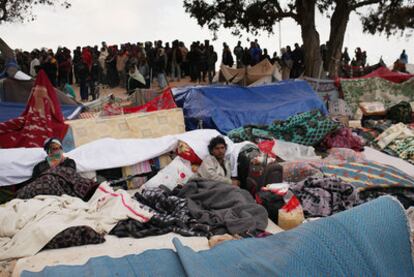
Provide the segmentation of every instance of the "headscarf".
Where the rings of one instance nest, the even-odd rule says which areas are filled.
[[[52,168],[57,166],[66,158],[63,156],[62,143],[56,138],[48,138],[44,143],[44,149],[47,153],[48,155],[46,159]],[[61,150],[57,152],[52,153],[51,149],[52,144],[56,144],[60,146]]]
[[[58,145],[62,147],[62,144],[59,139],[55,138],[47,138],[49,139],[45,140],[43,147],[46,152],[49,153],[49,149],[52,143],[58,144]]]
[[[134,66],[135,70],[134,69],[134,73],[130,73],[129,71],[129,76],[134,79],[143,84],[144,85],[146,84],[145,80],[141,73],[138,71],[136,66]]]

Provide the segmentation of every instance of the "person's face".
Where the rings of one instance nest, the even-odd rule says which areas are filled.
[[[217,158],[218,159],[224,159],[226,151],[226,146],[223,144],[219,144],[215,146],[212,150],[212,152],[213,156]]]
[[[49,148],[49,155],[51,155],[58,154],[62,149],[60,145],[55,143],[52,143]]]

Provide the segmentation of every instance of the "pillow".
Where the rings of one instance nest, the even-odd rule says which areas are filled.
[[[188,181],[194,174],[192,171],[191,164],[189,161],[185,160],[178,156],[170,163],[170,164],[163,169],[156,175],[144,184],[144,188],[160,187],[158,186],[163,185],[171,189],[175,188],[179,184],[186,184]]]
[[[191,147],[186,143],[182,141],[180,141],[179,140],[177,149],[176,151],[177,155],[186,160],[192,162],[190,163],[199,165],[203,162],[202,161],[197,155]]]
[[[363,102],[359,103],[359,105],[360,109],[361,108],[363,115],[384,115],[386,114],[386,110],[384,104],[380,102]]]

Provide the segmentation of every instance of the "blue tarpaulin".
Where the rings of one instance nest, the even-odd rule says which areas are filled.
[[[25,109],[26,107],[26,103],[8,102],[0,102],[0,122],[3,122],[17,117],[21,115]],[[82,106],[70,105],[61,105],[62,112],[65,119],[76,119],[76,118],[79,114],[82,108]]]
[[[267,125],[271,123],[275,120],[284,120],[295,114],[312,110],[318,109],[325,114],[328,114],[324,104],[306,81],[298,80],[291,80],[267,85],[252,87],[230,86],[211,86],[191,87],[175,90],[174,94],[176,103],[179,107],[183,108],[187,130],[197,129],[201,124],[203,128],[212,128],[224,133],[236,128],[251,124]]]
[[[21,276],[165,276],[266,276],[414,276],[414,269],[411,248],[409,227],[404,209],[396,199],[386,196],[333,216],[302,224],[297,228],[265,238],[255,238],[224,242],[210,250],[197,252],[181,244],[176,238],[173,240],[176,250],[150,250],[138,255],[130,255],[120,258],[100,257],[91,259],[83,266],[61,266],[47,267],[39,273],[24,271]]]

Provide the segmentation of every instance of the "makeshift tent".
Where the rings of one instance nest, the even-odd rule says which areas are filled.
[[[27,147],[42,147],[45,140],[51,137],[55,137],[63,139],[69,126],[64,123],[63,115],[57,97],[56,93],[45,72],[42,69],[39,73],[25,110],[19,117],[2,123],[0,123],[0,147],[4,148]]]
[[[377,77],[396,83],[400,83],[414,77],[414,74],[408,74],[400,72],[394,72],[389,69],[386,67],[381,67],[376,70],[366,75],[361,77],[362,78],[372,78]]]
[[[0,122],[3,122],[17,117],[21,115],[24,110],[25,110],[26,104],[13,102],[0,102]],[[77,117],[80,113],[82,109],[82,106],[68,105],[61,105],[61,108],[64,118],[70,120],[77,118]]]
[[[27,103],[28,100],[31,94],[32,89],[35,83],[34,80],[18,80],[14,78],[4,78],[0,80],[0,102],[8,102]],[[56,92],[58,100],[60,104],[69,105],[74,105],[76,106],[81,105],[77,101],[72,98],[68,96],[63,92],[55,88],[54,89]]]
[[[414,276],[414,267],[411,252],[411,243],[409,225],[403,208],[396,200],[390,197],[381,198],[341,213],[301,225],[292,230],[283,232],[264,238],[254,238],[225,242],[209,250],[197,252],[185,246],[177,239],[173,240],[176,251],[170,249],[150,250],[138,255],[130,255],[119,258],[111,258],[106,256],[91,259],[83,266],[58,266],[46,267],[41,273],[24,271],[21,276],[110,276],[132,276],[144,273],[148,276],[378,276]]]
[[[276,63],[273,65],[266,59],[252,67],[240,68],[233,68],[222,64],[220,68],[219,77],[219,81],[228,83],[244,85],[248,86],[253,84],[258,85],[258,84],[266,82],[270,80],[271,82],[280,81],[282,78],[279,69],[279,65]]]
[[[384,62],[380,59],[379,63],[369,66],[361,67],[363,66],[356,66],[346,65],[341,67],[340,70],[340,77],[343,78],[352,78],[361,77],[370,73],[376,70],[381,67],[386,66]]]
[[[306,81],[298,80],[290,80],[272,84],[248,88],[239,86],[213,86],[189,87],[178,89],[173,89],[173,93],[178,106],[183,108],[187,130],[191,130],[196,129],[200,124],[204,128],[209,128],[216,129],[224,133],[236,128],[250,124],[269,124],[276,120],[285,120],[290,116],[299,113],[317,109],[326,115],[327,111],[325,105],[318,96],[312,89]]]

